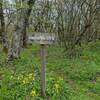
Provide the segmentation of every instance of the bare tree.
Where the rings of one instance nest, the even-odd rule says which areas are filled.
[[[21,48],[22,47],[25,42],[26,44],[26,40],[27,36],[26,33],[26,29],[28,22],[29,17],[31,12],[32,7],[35,2],[35,0],[27,0],[29,1],[25,0],[20,3],[22,3],[21,6],[22,8],[21,9],[17,11],[17,24],[16,24],[12,39],[11,47],[9,51],[8,58],[9,60],[13,60],[14,58],[18,58],[20,54]],[[28,3],[26,4],[27,6],[26,8],[24,5],[24,9],[22,5],[24,3]]]
[[[8,51],[8,40],[7,35],[5,31],[5,22],[3,8],[3,0],[1,0],[0,3],[0,27],[1,25],[0,32],[0,39],[3,45],[3,50],[6,54]]]

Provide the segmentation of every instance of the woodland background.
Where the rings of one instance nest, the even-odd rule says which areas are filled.
[[[54,34],[56,38],[54,45],[48,47],[47,66],[47,87],[46,92],[47,96],[46,100],[100,100],[100,0],[0,0],[0,100],[44,100],[40,95],[40,77],[39,79],[40,70],[39,45],[32,43],[28,40],[28,37],[37,33],[45,33]]]

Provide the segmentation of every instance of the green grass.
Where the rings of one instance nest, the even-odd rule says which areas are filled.
[[[46,92],[48,100],[96,100],[100,100],[100,42],[92,43],[92,42],[87,45],[83,45],[81,50],[80,51],[82,55],[79,57],[75,57],[77,58],[70,59],[66,57],[63,49],[56,45],[53,45],[47,48],[48,55],[47,56],[47,68],[46,72],[47,80],[47,87]],[[2,53],[0,55],[0,100],[43,100],[43,99],[40,95],[40,46],[36,44],[33,44],[33,45],[23,50],[21,54],[21,58],[9,63],[6,62],[6,57],[7,56]]]

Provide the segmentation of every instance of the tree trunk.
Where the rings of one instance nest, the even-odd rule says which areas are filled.
[[[21,47],[26,46],[27,42],[26,43],[27,39],[26,29],[28,22],[29,18],[32,8],[33,3],[34,5],[35,0],[30,0],[27,2],[28,8],[26,9],[27,8],[22,8],[19,12],[18,10],[17,17],[17,25],[15,27],[15,31],[12,38],[12,41],[8,56],[8,60],[12,60],[19,57],[21,49]],[[23,3],[25,2],[27,1],[23,1]],[[31,9],[30,7],[31,5]]]
[[[28,35],[26,29],[28,25],[29,19],[32,9],[33,6],[35,2],[35,0],[30,0],[27,2],[28,8],[26,11],[26,14],[24,18],[24,25],[23,23],[24,26],[22,32],[22,45],[23,47],[27,47],[27,45]]]
[[[3,45],[3,50],[6,54],[8,51],[8,44],[7,35],[5,31],[5,23],[3,9],[3,0],[1,0],[0,3],[0,21],[1,25],[0,34],[0,38],[1,42]]]

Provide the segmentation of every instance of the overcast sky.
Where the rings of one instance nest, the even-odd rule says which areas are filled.
[[[9,1],[11,3],[13,3],[11,2],[15,0],[13,0],[6,0]]]

